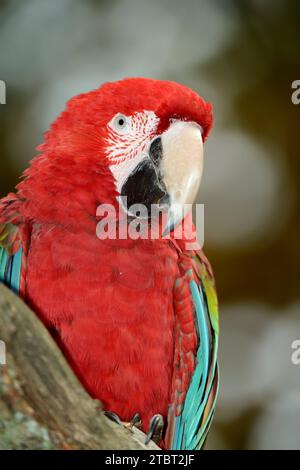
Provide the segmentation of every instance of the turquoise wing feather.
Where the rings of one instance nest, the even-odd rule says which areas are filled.
[[[22,282],[24,279],[24,270],[25,258],[20,236],[19,227],[10,223],[0,224],[0,281],[6,285],[17,294],[21,295],[22,286]]]
[[[206,440],[214,412],[218,388],[218,373],[217,358],[219,327],[218,322],[218,308],[216,292],[214,286],[214,282],[205,265],[197,254],[192,261],[194,274],[189,281],[189,288],[194,308],[195,318],[195,327],[198,337],[198,344],[196,354],[196,364],[180,414],[176,414],[173,406],[170,407],[168,419],[170,428],[167,432],[166,443],[166,448],[177,450],[194,450],[202,448]]]
[[[22,267],[23,251],[20,247],[18,251],[15,255],[9,255],[5,248],[0,248],[0,281],[6,285],[12,290],[19,295],[20,290],[21,278]]]

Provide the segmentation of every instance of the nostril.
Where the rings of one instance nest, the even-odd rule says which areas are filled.
[[[162,144],[161,137],[156,137],[152,142],[150,146],[149,153],[149,155],[151,159],[155,164],[159,164],[160,161],[162,157]]]

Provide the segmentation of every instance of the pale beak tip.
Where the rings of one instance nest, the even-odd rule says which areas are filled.
[[[162,237],[164,238],[168,236],[171,232],[175,230],[177,226],[180,222],[182,219],[182,217],[178,217],[178,214],[175,214],[171,207],[166,223],[166,224],[163,230]]]
[[[164,229],[162,234],[162,238],[164,238],[168,236],[174,229],[174,224],[168,222],[165,228]]]

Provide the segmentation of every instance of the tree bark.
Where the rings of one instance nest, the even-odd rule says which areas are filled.
[[[0,449],[145,449],[149,450],[158,448],[152,441],[148,446],[144,446],[144,434],[137,430],[132,432],[108,420],[101,411],[101,404],[91,398],[83,388],[67,363],[62,353],[44,326],[33,312],[15,295],[0,283],[0,336],[2,351],[5,343],[6,355],[6,364],[1,364],[0,354]]]

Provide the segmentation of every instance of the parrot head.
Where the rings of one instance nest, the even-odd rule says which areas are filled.
[[[45,143],[39,147],[43,154],[43,158],[37,157],[26,176],[33,176],[35,166],[44,166],[47,157],[47,171],[59,164],[64,174],[64,183],[78,181],[78,168],[92,174],[97,188],[99,203],[114,203],[117,199],[128,214],[134,204],[142,204],[149,209],[153,203],[167,210],[170,230],[181,221],[183,212],[177,210],[194,202],[200,185],[203,165],[203,144],[212,125],[212,113],[211,106],[192,90],[178,83],[142,78],[131,78],[111,83],[106,83],[96,90],[78,96],[69,101],[66,109],[52,125],[45,138]]]

